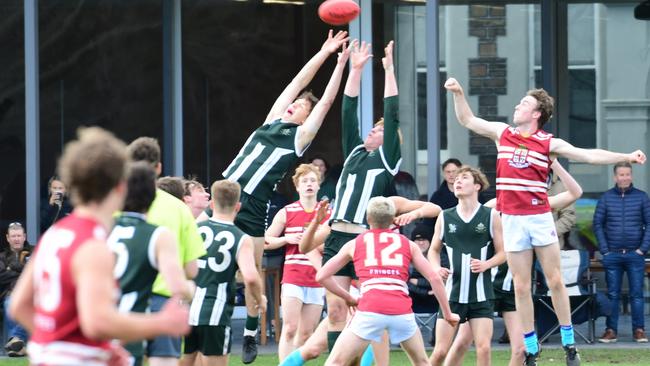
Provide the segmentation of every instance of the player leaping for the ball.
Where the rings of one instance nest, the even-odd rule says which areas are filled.
[[[311,58],[284,90],[273,105],[263,124],[252,133],[237,156],[223,173],[224,178],[239,183],[242,188],[240,201],[242,205],[236,219],[235,224],[253,238],[255,250],[255,263],[260,273],[264,242],[264,232],[269,200],[276,185],[303,154],[316,135],[338,92],[343,72],[350,52],[346,44],[348,39],[347,32],[342,31],[334,35],[330,29],[327,39],[318,53]],[[258,325],[258,311],[249,291],[246,289],[247,318],[244,333],[242,361],[247,364],[253,362],[257,355],[257,347],[255,339]],[[341,48],[337,63],[320,101],[309,92],[299,94],[308,85],[327,58]]]
[[[561,327],[562,344],[566,354],[567,365],[580,365],[580,360],[575,345],[569,300],[560,271],[560,249],[546,190],[546,184],[551,162],[559,156],[592,164],[612,164],[624,161],[643,164],[647,157],[639,150],[629,154],[617,153],[599,149],[584,149],[575,147],[562,139],[556,138],[542,130],[543,125],[552,117],[554,99],[543,89],[530,90],[515,108],[513,117],[514,127],[502,122],[489,122],[474,115],[465,97],[462,87],[455,79],[451,78],[445,82],[445,88],[453,93],[455,110],[459,123],[476,133],[492,139],[498,148],[496,185],[497,197],[497,209],[502,213],[504,246],[514,282],[516,307],[522,323],[526,350],[525,365],[536,365],[539,348],[534,326],[533,304],[531,294],[531,270],[534,251],[542,267],[552,293],[553,304]]]

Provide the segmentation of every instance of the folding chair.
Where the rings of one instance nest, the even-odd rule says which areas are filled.
[[[414,313],[416,322],[421,333],[425,344],[428,344],[431,337],[435,331],[435,327],[437,319],[437,312],[435,313]]]
[[[579,324],[588,321],[588,332],[586,336],[574,327],[574,332],[587,343],[593,343],[595,339],[595,323],[596,293],[595,282],[591,277],[589,269],[589,252],[582,250],[567,250],[561,252],[561,267],[563,279],[568,292],[571,308],[572,324]],[[534,289],[534,297],[536,320],[538,332],[541,336],[539,342],[543,342],[553,334],[559,331],[560,326],[552,304],[551,293],[547,286],[540,263],[536,262],[535,271],[537,285]]]

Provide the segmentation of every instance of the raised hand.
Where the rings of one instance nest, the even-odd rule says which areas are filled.
[[[352,50],[352,44],[349,46],[344,42],[341,49],[341,52],[338,53],[337,63],[340,64],[345,64],[349,58]],[[356,40],[352,43],[356,42]]]
[[[453,93],[457,93],[462,92],[462,88],[458,82],[455,78],[450,78],[445,82],[444,86],[447,90]]]
[[[639,150],[634,151],[634,152],[629,154],[630,157],[629,160],[632,163],[644,164],[646,160],[646,156],[643,151]]]
[[[329,30],[327,38],[320,50],[324,50],[330,53],[335,53],[343,44],[349,40],[349,38],[346,31],[340,31],[335,35],[333,35],[333,30]]]
[[[315,221],[319,223],[323,221],[326,217],[328,212],[329,207],[329,203],[328,199],[324,198],[324,199],[320,201],[318,205],[317,210],[315,217]]]
[[[384,69],[388,69],[392,67],[393,65],[393,49],[394,41],[390,41],[384,49],[385,55],[382,59],[382,62]]]
[[[352,42],[354,47],[352,53],[350,57],[351,64],[351,68],[361,70],[369,59],[372,58],[371,49],[371,43],[362,42],[360,48],[357,40],[356,40]]]

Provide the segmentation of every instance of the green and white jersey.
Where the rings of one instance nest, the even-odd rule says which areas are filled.
[[[401,163],[401,154],[399,136],[397,131],[399,123],[397,117],[397,97],[384,98],[384,144],[374,151],[367,151],[359,134],[357,111],[358,97],[343,96],[343,152],[346,157],[341,175],[336,187],[336,198],[331,220],[353,223],[367,226],[366,211],[369,200],[373,197],[385,195],[389,189]]]
[[[465,221],[458,213],[457,206],[443,211],[438,219],[442,219],[442,240],[450,260],[450,268],[452,275],[448,277],[446,285],[448,300],[464,304],[481,302],[489,300],[494,298],[490,272],[478,273],[472,273],[470,265],[472,258],[486,261],[494,255],[494,247],[492,241],[492,222],[491,217],[492,209],[479,205],[469,221]]]
[[[195,279],[196,289],[190,309],[189,324],[193,326],[201,325],[224,326],[229,326],[234,307],[236,287],[235,275],[238,268],[237,257],[242,241],[247,235],[233,224],[235,223],[210,219],[199,225],[199,232],[203,238],[207,254],[198,260],[199,273]]]
[[[144,214],[129,212],[125,212],[116,219],[115,225],[107,240],[110,249],[115,253],[116,259],[114,270],[114,277],[119,280],[121,295],[118,308],[122,312],[146,312],[154,281],[158,273],[155,251],[155,244],[159,235],[165,228],[146,223]]]
[[[493,286],[494,290],[498,290],[502,292],[514,293],[513,277],[508,265],[507,262],[502,264],[495,268],[493,268]]]
[[[241,186],[242,191],[266,203],[271,197],[276,185],[303,154],[307,147],[299,152],[297,142],[297,134],[299,125],[282,121],[278,119],[264,124],[255,130],[248,139],[237,156],[223,173],[223,177],[229,180],[238,182]]]

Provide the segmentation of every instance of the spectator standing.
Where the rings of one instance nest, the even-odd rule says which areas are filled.
[[[633,337],[636,342],[648,342],[644,329],[643,298],[643,285],[645,260],[644,256],[650,248],[650,200],[645,192],[634,187],[632,183],[632,169],[631,164],[625,162],[614,165],[614,176],[615,186],[603,194],[597,205],[593,220],[593,226],[602,256],[602,262],[606,272],[607,293],[612,309],[611,315],[607,317],[605,332],[598,342],[605,343],[613,343],[617,341],[619,306],[623,273],[627,273],[632,316]]]
[[[28,338],[26,330],[9,316],[8,311],[11,292],[15,286],[16,282],[22,271],[26,262],[31,254],[31,246],[26,243],[26,236],[24,227],[18,222],[12,222],[8,227],[6,237],[8,245],[0,255],[0,292],[0,296],[4,298],[4,319],[5,329],[8,339],[5,348],[6,354],[10,357],[22,357],[26,355],[26,343]]]
[[[438,303],[435,297],[431,292],[432,288],[427,279],[411,265],[409,269],[409,276],[408,285],[409,295],[412,300],[412,308],[414,313],[434,313],[438,311]],[[433,235],[431,228],[425,225],[419,224],[414,229],[411,234],[411,239],[420,249],[422,253],[426,256],[431,243],[431,239]]]
[[[71,213],[73,208],[68,197],[66,187],[65,185],[57,175],[53,175],[48,182],[48,198],[47,202],[43,202],[41,206],[41,233],[45,232],[50,226],[60,219],[67,216]]]

